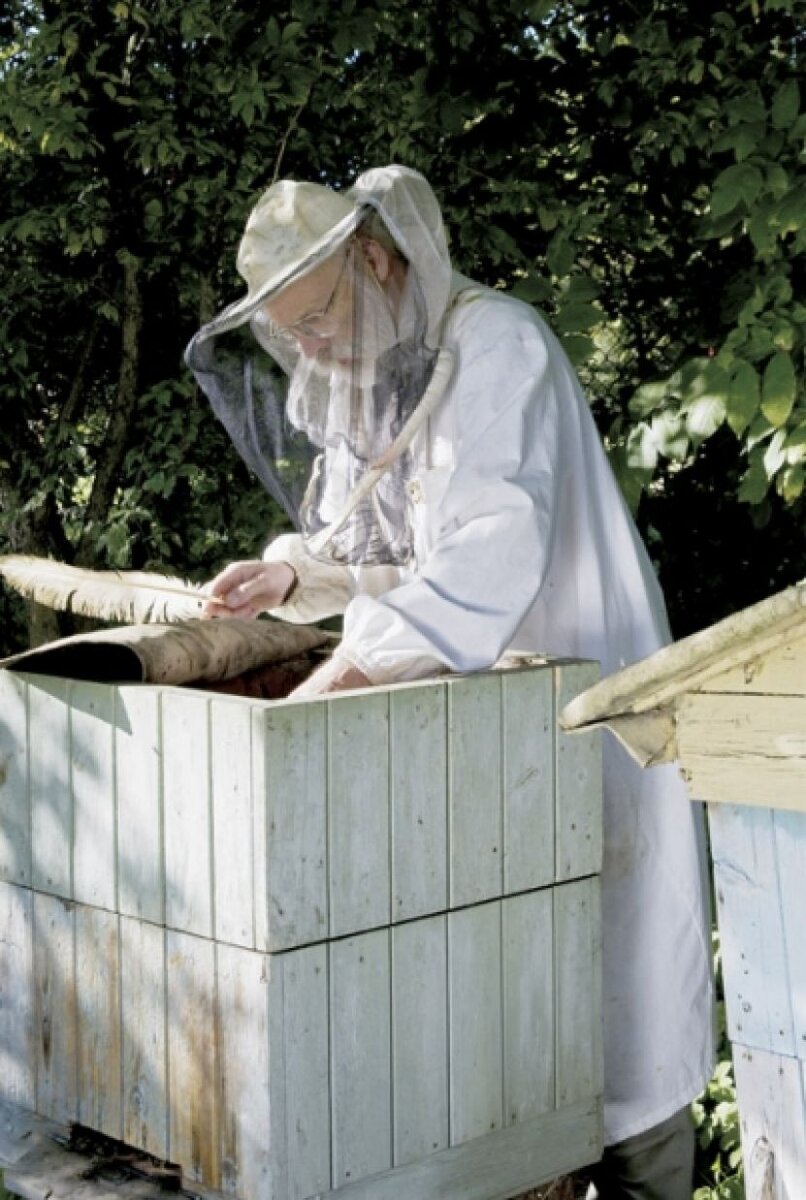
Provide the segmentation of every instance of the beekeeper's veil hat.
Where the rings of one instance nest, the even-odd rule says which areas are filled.
[[[426,392],[433,408],[432,376],[444,383],[447,370],[435,373],[440,332],[450,290],[451,269],[439,205],[425,178],[406,167],[393,166],[366,171],[345,194],[320,184],[285,180],[273,184],[258,201],[248,219],[236,258],[248,292],[195,334],[185,357],[245,461],[286,509],[312,553],[348,563],[408,562],[411,552],[404,487],[411,470],[410,429],[423,419]],[[311,317],[284,329],[271,321],[272,300],[321,267],[329,286]],[[398,259],[397,290],[384,287],[368,265],[366,239],[379,240]]]

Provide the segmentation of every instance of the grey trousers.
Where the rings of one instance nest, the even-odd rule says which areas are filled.
[[[662,1123],[605,1150],[602,1161],[583,1173],[591,1180],[587,1200],[672,1200],[692,1200],[695,1145],[694,1129],[689,1109],[684,1108]]]

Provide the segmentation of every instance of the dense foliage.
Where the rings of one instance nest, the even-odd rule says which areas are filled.
[[[89,3],[10,0],[0,21],[0,335],[5,349],[0,377],[0,537],[4,548],[50,554],[87,564],[169,568],[203,578],[228,559],[253,552],[282,518],[239,466],[181,364],[181,349],[199,322],[241,290],[232,265],[239,231],[255,195],[281,173],[345,184],[366,166],[397,159],[423,170],[442,197],[459,268],[496,286],[508,286],[546,310],[579,367],[616,469],[657,559],[679,634],[802,577],[806,406],[804,396],[806,201],[801,77],[804,69],[804,0],[723,0],[580,3],[504,0],[385,5],[357,0],[291,0],[255,6],[229,0],[93,0]],[[6,639],[17,610],[4,598]]]

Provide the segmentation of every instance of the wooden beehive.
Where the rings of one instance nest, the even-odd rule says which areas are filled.
[[[732,1040],[748,1200],[799,1200],[806,1195],[806,803],[806,583],[787,590],[602,682],[577,700],[562,715],[567,729],[608,724],[644,764],[678,759],[692,798],[707,801],[729,1035]]]
[[[502,1198],[598,1158],[601,1149],[600,924],[601,797],[598,744],[556,734],[556,709],[597,676],[592,664],[564,662],[349,694],[309,703],[222,697],[170,687],[95,684],[0,672],[0,1100],[66,1124],[75,1121],[180,1165],[187,1178],[245,1200],[305,1200],[337,1193],[348,1198]]]

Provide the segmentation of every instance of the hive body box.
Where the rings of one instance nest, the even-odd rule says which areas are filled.
[[[678,760],[692,798],[707,801],[729,1038],[732,1043],[740,1115],[747,1200],[802,1200],[806,1195],[806,756],[806,584],[802,582],[607,679],[573,702],[562,718],[568,728],[608,724],[639,759]]]
[[[66,1124],[75,1121],[179,1164],[188,1179],[246,1200],[306,1200],[311,1197],[494,1200],[599,1158],[601,1145],[600,922],[601,797],[598,741],[556,734],[557,708],[597,677],[591,664],[567,662],[337,696],[319,702],[266,702],[151,686],[108,686],[0,672],[0,1100]]]

